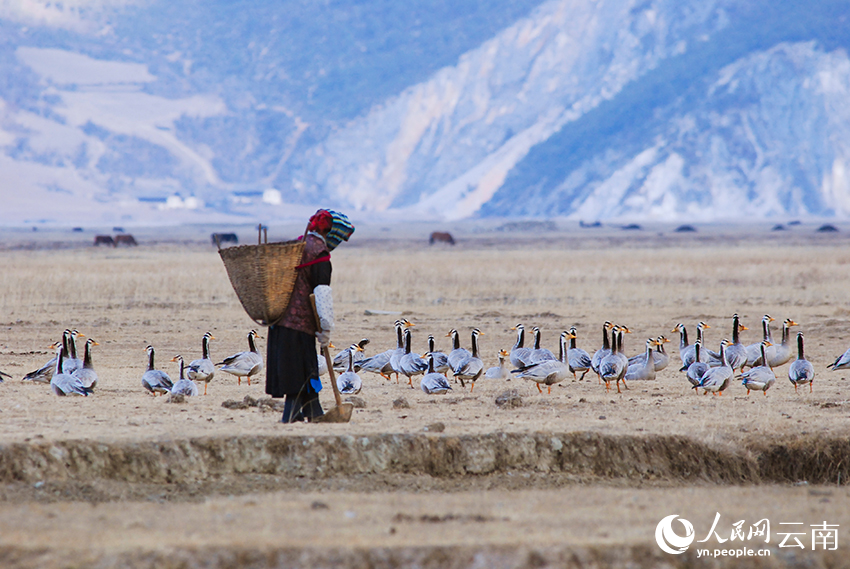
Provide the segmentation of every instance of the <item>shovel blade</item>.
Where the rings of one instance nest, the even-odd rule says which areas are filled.
[[[342,405],[332,408],[319,417],[313,418],[311,422],[316,423],[346,423],[350,421],[354,406],[350,403],[343,403]]]

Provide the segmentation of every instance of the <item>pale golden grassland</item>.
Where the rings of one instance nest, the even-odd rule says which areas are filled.
[[[847,348],[850,337],[846,284],[850,275],[850,251],[844,238],[746,241],[735,235],[692,238],[648,236],[594,238],[565,234],[536,239],[486,237],[465,240],[460,246],[433,248],[413,240],[367,239],[344,246],[333,254],[337,322],[333,340],[339,349],[363,337],[371,338],[368,355],[394,346],[393,315],[366,316],[366,309],[397,311],[416,323],[413,349],[424,352],[427,333],[434,333],[442,350],[450,348],[445,334],[454,326],[467,344],[471,327],[483,330],[482,355],[486,365],[495,365],[498,348],[510,348],[516,338],[510,327],[518,322],[543,328],[544,345],[557,352],[556,334],[573,324],[579,327],[579,345],[592,353],[601,344],[599,328],[605,319],[626,324],[635,332],[626,342],[629,353],[639,352],[645,337],[668,334],[674,364],[679,340],[670,330],[680,320],[692,328],[699,319],[709,323],[708,343],[714,346],[729,333],[731,313],[738,311],[751,330],[743,334],[745,343],[758,341],[761,314],[794,318],[806,334],[808,353],[818,372],[814,394],[795,394],[785,375],[787,366],[777,369],[778,383],[767,397],[746,393],[736,381],[722,398],[697,397],[673,364],[652,384],[635,385],[623,395],[607,394],[594,378],[566,383],[541,396],[531,383],[479,381],[472,395],[457,386],[450,397],[439,399],[368,374],[362,394],[369,404],[348,426],[280,426],[273,416],[252,410],[235,412],[220,408],[222,400],[263,395],[263,384],[237,387],[233,377],[219,372],[209,387],[209,394],[178,409],[146,394],[138,382],[146,364],[144,348],[149,342],[157,348],[157,366],[177,375],[170,358],[179,352],[189,360],[200,356],[200,336],[209,329],[217,338],[210,347],[215,360],[245,348],[245,335],[254,325],[241,310],[215,250],[205,245],[161,244],[128,250],[75,249],[0,252],[4,269],[0,275],[0,369],[16,377],[0,386],[5,440],[19,440],[39,434],[46,437],[147,438],[234,433],[411,431],[438,420],[467,433],[501,429],[591,429],[609,432],[676,432],[718,441],[741,436],[741,428],[765,433],[848,432],[850,421],[845,405],[850,396],[843,372],[831,373],[824,367]],[[84,400],[53,397],[46,385],[23,384],[18,379],[51,358],[46,347],[71,326],[101,342],[93,357],[102,381],[95,396]],[[493,397],[507,388],[518,388],[531,404],[508,414],[494,407]],[[390,402],[402,395],[415,404],[408,412],[395,412]],[[839,407],[820,409],[823,402],[840,402]],[[328,389],[322,396],[327,406],[331,401]]]
[[[279,424],[277,413],[221,408],[222,400],[264,396],[263,383],[237,386],[235,378],[219,372],[209,387],[209,394],[176,406],[148,395],[140,385],[148,342],[157,348],[157,366],[176,376],[171,356],[199,357],[201,335],[213,331],[212,356],[215,360],[246,348],[245,333],[255,325],[242,311],[215,250],[201,242],[143,244],[137,249],[0,250],[0,369],[15,377],[0,385],[0,443],[70,439],[141,441],[229,435],[421,433],[426,425],[442,421],[447,435],[519,431],[588,431],[612,435],[679,434],[735,449],[772,436],[793,439],[795,435],[847,437],[850,430],[850,374],[824,368],[850,345],[850,249],[844,236],[757,236],[731,231],[695,236],[620,235],[468,236],[456,247],[431,248],[416,239],[360,238],[333,254],[337,325],[333,340],[339,349],[363,337],[371,338],[368,355],[394,346],[393,315],[365,315],[366,310],[396,311],[414,322],[414,349],[424,351],[429,332],[446,351],[448,329],[458,328],[466,345],[472,326],[483,330],[482,355],[486,365],[496,365],[496,350],[514,345],[513,324],[542,327],[545,346],[556,351],[557,333],[575,323],[580,346],[592,353],[600,344],[600,324],[607,319],[629,325],[635,333],[627,341],[627,352],[636,353],[646,337],[667,333],[672,363],[654,382],[632,383],[630,391],[607,393],[591,374],[582,382],[569,381],[541,395],[531,383],[480,380],[472,393],[456,384],[451,395],[437,398],[366,373],[361,397],[368,403],[345,425]],[[443,489],[444,479],[416,481],[399,474],[359,481],[342,476],[331,487],[358,491],[320,492],[309,479],[301,481],[306,492],[257,494],[249,475],[227,483],[236,497],[209,492],[201,503],[162,503],[158,488],[146,500],[125,498],[93,507],[85,503],[88,486],[108,483],[78,480],[63,504],[45,504],[54,494],[0,503],[0,552],[12,567],[107,566],[110,559],[149,559],[182,551],[188,567],[203,557],[234,556],[283,548],[387,548],[404,560],[399,548],[436,546],[597,547],[589,556],[617,565],[615,547],[626,545],[657,553],[653,538],[656,522],[674,512],[692,521],[701,539],[718,511],[727,532],[733,520],[848,524],[847,494],[841,487],[669,485],[659,488],[643,480],[575,481],[554,489],[544,484],[547,472],[508,472],[501,481],[480,477],[471,485]],[[733,311],[752,329],[742,336],[746,343],[757,341],[762,314],[799,321],[817,374],[813,392],[795,393],[786,376],[787,365],[777,369],[777,383],[766,396],[747,393],[736,381],[722,397],[697,396],[676,368],[678,339],[669,330],[681,320],[693,334],[698,319],[710,323],[707,340],[712,347],[729,334]],[[93,356],[101,381],[92,398],[59,398],[46,385],[22,383],[20,378],[52,357],[46,348],[70,326],[101,342]],[[510,387],[520,391],[524,407],[497,409],[493,398]],[[5,495],[35,496],[41,490],[9,485]],[[426,523],[420,516],[449,516],[445,523]],[[411,408],[395,409],[392,402],[403,396]],[[333,403],[329,388],[321,396],[326,407]]]

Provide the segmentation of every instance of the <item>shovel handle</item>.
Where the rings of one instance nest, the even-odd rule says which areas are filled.
[[[321,348],[322,353],[325,358],[331,383],[337,406],[338,407],[342,406],[342,399],[336,381],[333,368],[333,364],[328,347],[323,345]],[[317,310],[315,296],[314,294],[310,294],[310,300],[316,322],[317,329],[321,330],[321,322]]]

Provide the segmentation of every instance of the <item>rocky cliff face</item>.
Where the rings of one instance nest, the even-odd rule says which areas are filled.
[[[731,217],[846,216],[850,210],[847,175],[850,84],[848,6],[834,0],[792,1],[776,7],[763,0],[614,0],[484,1],[462,7],[416,0],[403,11],[387,0],[328,6],[306,2],[260,3],[236,11],[228,2],[182,3],[81,1],[71,5],[43,3],[0,7],[0,153],[1,223],[92,223],[248,219],[261,213],[265,219],[294,212],[294,205],[328,204],[354,212],[450,219],[478,216],[569,216],[582,219],[726,220]]]
[[[431,80],[415,86],[336,133],[312,150],[303,177],[360,209],[412,208],[417,213],[455,219],[473,215],[494,196],[511,170],[536,145],[595,108],[666,59],[687,50],[689,41],[704,41],[727,23],[722,3],[713,1],[690,5],[664,0],[649,2],[555,0],[542,5],[530,15],[462,57],[457,65],[437,72]],[[506,203],[499,213],[506,215],[521,213]]]
[[[552,183],[528,193],[518,208],[526,215],[540,215],[551,211],[581,219],[632,218],[704,220],[793,216],[847,216],[850,194],[846,172],[848,157],[847,138],[850,133],[850,105],[845,104],[850,82],[850,61],[843,50],[826,53],[811,43],[780,44],[766,51],[751,54],[721,69],[710,84],[683,108],[680,104],[658,123],[654,136],[638,144],[612,144],[584,161]],[[512,192],[523,181],[516,179],[504,187],[494,203],[512,201]]]

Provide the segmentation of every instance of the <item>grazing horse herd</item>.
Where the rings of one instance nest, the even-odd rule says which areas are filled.
[[[107,235],[96,235],[94,241],[94,246],[111,246],[115,247],[122,246],[137,246],[138,244],[132,234],[119,234],[114,237]]]
[[[114,236],[108,235],[95,235],[93,246],[109,246],[116,247],[124,245],[127,246],[138,246],[137,242],[131,234],[118,234]],[[219,245],[226,243],[238,244],[238,238],[236,233],[212,233],[210,237],[213,245],[221,246]],[[429,239],[429,244],[441,243],[453,245],[456,243],[451,233],[435,231],[430,234]]]

